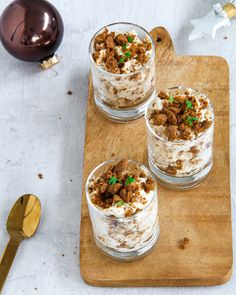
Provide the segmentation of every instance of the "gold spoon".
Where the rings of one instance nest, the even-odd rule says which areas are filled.
[[[3,285],[6,279],[20,243],[25,239],[27,239],[34,235],[36,231],[39,224],[41,213],[41,209],[40,200],[35,196],[31,194],[27,194],[20,197],[16,202],[12,208],[8,217],[7,222],[7,230],[10,235],[10,239],[3,255],[0,261],[0,294],[3,287]]]

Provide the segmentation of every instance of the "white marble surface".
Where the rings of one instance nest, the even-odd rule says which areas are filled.
[[[189,43],[187,37],[191,30],[190,19],[200,17],[207,13],[214,1],[194,0],[164,0],[160,1],[152,0],[139,1],[131,0],[115,0],[60,1],[52,0],[63,16],[65,27],[65,36],[57,55],[62,57],[62,63],[43,73],[36,64],[23,63],[13,58],[0,46],[0,197],[0,254],[9,239],[5,229],[5,222],[10,208],[17,197],[27,192],[33,193],[39,196],[42,202],[43,212],[41,223],[37,234],[30,240],[23,243],[18,253],[4,288],[3,295],[22,294],[56,295],[95,294],[101,295],[124,294],[134,295],[145,294],[208,294],[233,294],[233,288],[236,284],[235,270],[231,280],[226,285],[207,288],[97,288],[86,285],[81,278],[79,267],[79,237],[82,169],[86,102],[87,92],[88,59],[87,52],[88,43],[93,33],[103,25],[122,20],[138,23],[149,30],[153,27],[159,25],[165,26],[171,34],[178,54],[187,55],[219,55],[225,57],[230,65],[231,95],[232,110],[236,110],[236,19],[231,27],[222,29],[217,35],[216,40],[200,40]],[[236,155],[235,151],[236,137],[236,118],[235,111],[231,113],[231,172],[232,194],[233,227],[235,231],[236,197]],[[0,0],[0,12],[8,4],[8,0]],[[73,96],[66,95],[69,89],[73,91]],[[42,173],[44,177],[41,181],[38,177],[38,173]],[[233,241],[236,242],[236,234]]]

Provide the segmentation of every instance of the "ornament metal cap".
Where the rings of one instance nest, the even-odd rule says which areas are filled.
[[[226,13],[228,18],[231,18],[235,16],[236,14],[236,6],[232,3],[228,2],[230,3],[225,4],[223,7],[223,9]]]
[[[50,68],[56,64],[60,62],[60,60],[57,55],[54,54],[54,55],[47,58],[41,61],[40,60],[40,65],[44,71],[45,70],[46,70]]]

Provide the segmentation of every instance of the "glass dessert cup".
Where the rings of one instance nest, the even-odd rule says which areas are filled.
[[[209,109],[211,112],[212,123],[210,127],[194,138],[187,140],[182,140],[170,141],[162,137],[155,132],[152,127],[149,120],[148,113],[154,101],[155,100],[151,100],[145,115],[147,132],[148,154],[149,165],[151,170],[155,175],[160,184],[167,188],[175,190],[181,190],[190,189],[200,184],[207,176],[211,170],[213,162],[213,144],[214,122],[214,114],[212,105],[209,102]],[[171,94],[174,93],[177,89],[180,94],[188,90],[194,95],[204,95],[208,100],[209,98],[205,95],[193,89],[184,87],[174,87],[166,90]]]
[[[91,199],[90,186],[92,180],[97,178],[112,165],[116,164],[120,161],[119,159],[115,160],[114,159],[103,163],[96,167],[90,174],[86,183],[86,195],[92,226],[94,239],[98,248],[108,257],[121,262],[131,261],[139,259],[147,255],[153,248],[158,240],[160,229],[159,230],[158,213],[157,187],[155,181],[147,168],[135,161],[128,160],[129,166],[136,167],[141,170],[150,178],[155,182],[155,189],[152,189],[149,201],[143,208],[132,215],[128,216],[122,216],[115,211],[118,210],[122,210],[121,207],[110,207],[108,211],[95,205]]]
[[[155,95],[155,46],[151,36],[146,30],[139,26],[131,23],[121,22],[108,25],[99,30],[93,37],[89,46],[89,54],[90,58],[92,82],[93,82],[94,98],[95,103],[99,111],[107,118],[115,122],[126,123],[136,119],[144,115],[148,103]],[[146,37],[152,46],[152,51],[149,60],[138,69],[131,72],[118,74],[109,72],[96,63],[93,58],[95,38],[104,31],[105,27],[111,32],[122,33],[134,31],[139,39],[143,40]]]

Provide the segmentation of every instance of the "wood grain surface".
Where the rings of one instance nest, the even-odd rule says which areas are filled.
[[[202,286],[222,284],[229,280],[232,270],[232,239],[230,193],[229,156],[229,76],[227,63],[223,58],[214,56],[176,56],[173,43],[167,31],[162,26],[152,30],[151,34],[156,42],[156,65],[157,69],[156,84],[158,89],[180,85],[194,88],[209,95],[214,105],[215,115],[214,162],[212,171],[206,180],[198,187],[192,190],[181,192],[172,191],[159,186],[159,210],[161,233],[157,244],[152,253],[142,260],[130,263],[120,263],[114,262],[105,257],[97,248],[93,240],[92,231],[85,196],[83,190],[81,225],[80,248],[80,260],[81,274],[84,280],[91,285],[104,286]],[[144,117],[130,124],[119,124],[108,121],[96,110],[93,100],[93,88],[90,80],[88,100],[86,138],[84,153],[84,184],[90,171],[98,164],[113,157],[122,157],[134,159],[147,164],[147,157],[146,134]],[[180,240],[187,236],[190,241],[184,250],[178,247]]]

